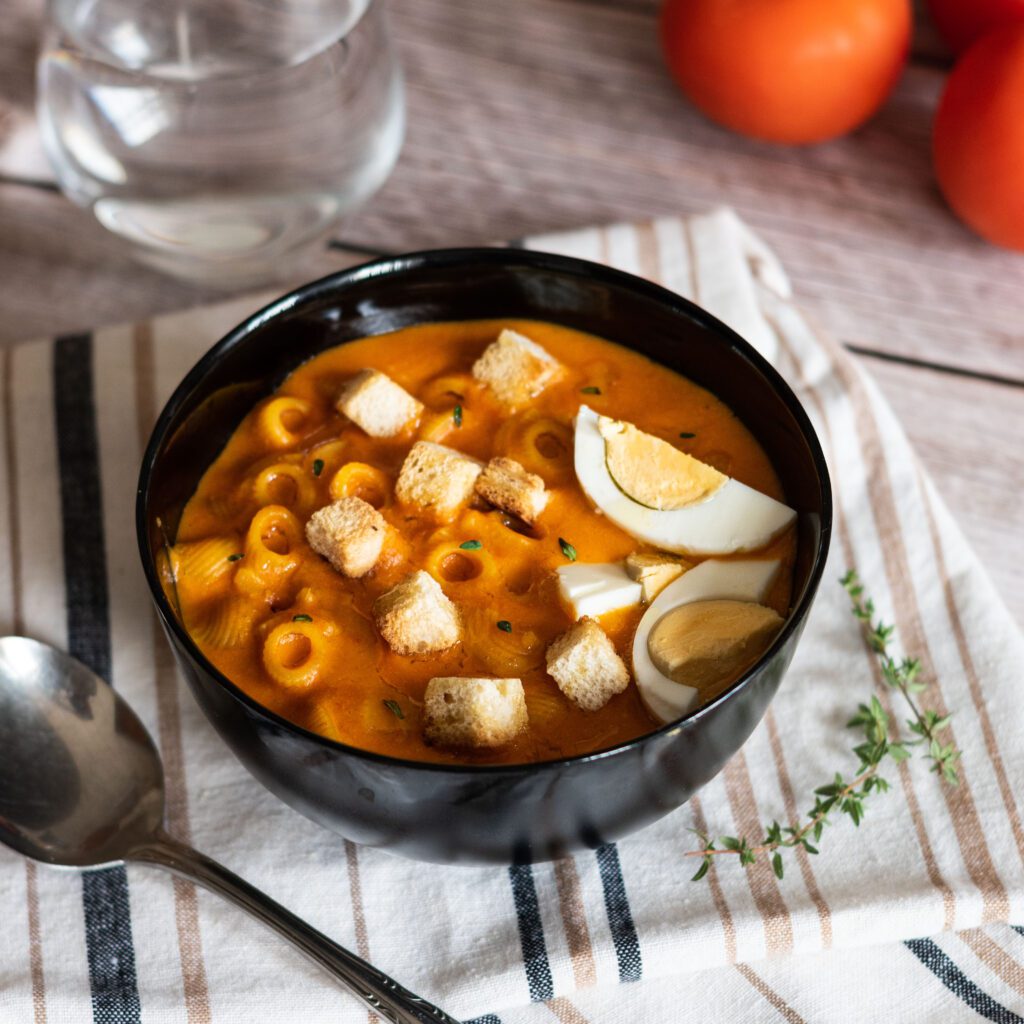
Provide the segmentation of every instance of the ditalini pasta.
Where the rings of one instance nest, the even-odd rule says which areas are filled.
[[[294,462],[276,462],[258,472],[253,484],[253,491],[256,502],[261,506],[273,504],[284,506],[293,511],[301,513],[311,510],[316,500],[316,492],[315,483],[306,467]]]
[[[262,655],[263,665],[272,679],[287,689],[305,690],[320,680],[328,664],[328,642],[336,632],[333,624],[321,617],[314,621],[297,620],[293,617],[272,629],[263,642]]]
[[[185,509],[163,570],[181,608],[186,629],[211,662],[260,704],[331,740],[410,759],[469,763],[533,761],[591,752],[648,732],[662,720],[633,678],[632,647],[646,603],[590,603],[601,613],[591,619],[562,597],[556,569],[591,563],[615,566],[618,579],[638,590],[625,574],[643,571],[644,602],[654,602],[660,587],[718,556],[700,515],[676,515],[680,502],[720,487],[736,523],[728,537],[745,559],[778,565],[759,601],[781,617],[788,612],[796,541],[779,481],[762,449],[731,410],[697,385],[629,350],[551,323],[478,321],[418,326],[329,349],[297,369],[275,393],[255,406],[206,473]],[[668,692],[690,692],[672,673],[694,666],[686,641],[658,627],[649,653]],[[724,637],[732,673],[745,669],[748,638]],[[598,463],[578,465],[581,407]],[[755,551],[738,502],[773,511],[758,521]],[[653,508],[669,533],[663,545],[642,539]],[[731,681],[704,658],[709,695]],[[767,637],[774,619],[731,611],[730,624],[756,619]],[[692,607],[678,621],[702,622],[716,610]],[[583,478],[614,478],[612,489],[580,484]],[[649,569],[666,561],[673,571],[657,576]]]
[[[271,449],[289,449],[303,437],[312,409],[311,403],[302,399],[289,396],[281,396],[266,402],[259,410],[257,416],[257,426],[260,439]]]
[[[345,497],[358,497],[378,509],[389,503],[391,496],[392,482],[382,470],[365,462],[348,462],[340,467],[330,478],[329,495],[333,501]]]

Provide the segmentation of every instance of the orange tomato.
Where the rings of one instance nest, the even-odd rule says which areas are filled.
[[[665,0],[661,15],[661,39],[667,63],[676,81],[693,102],[712,119],[745,135],[781,143],[814,143],[844,134],[859,126],[877,110],[898,79],[907,55],[912,20],[910,0]]]
[[[979,39],[958,62],[948,80],[936,116],[933,135],[934,162],[940,186],[951,207],[969,226],[991,242],[1013,249],[1024,250],[1024,50],[1024,23],[995,30]]]
[[[1024,0],[928,0],[928,6],[933,19],[941,35],[957,53],[964,51],[970,44],[987,32],[1001,25],[1015,21],[1024,23]]]

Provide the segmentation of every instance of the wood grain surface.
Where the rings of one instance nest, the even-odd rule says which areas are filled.
[[[875,119],[848,138],[816,147],[784,148],[747,141],[714,126],[690,108],[671,83],[660,59],[656,31],[657,0],[390,0],[392,20],[408,82],[409,130],[399,165],[381,193],[339,228],[334,245],[316,251],[288,274],[293,281],[326,273],[378,252],[482,242],[586,225],[733,206],[780,253],[802,302],[844,343],[861,353],[892,401],[918,450],[1020,621],[1024,619],[1020,558],[1006,558],[1009,539],[1024,535],[1024,257],[993,248],[975,238],[947,211],[935,186],[929,159],[930,124],[950,59],[920,11],[911,62],[895,93]],[[112,238],[56,191],[33,126],[33,63],[40,20],[41,0],[7,0],[0,40],[0,341],[20,340],[192,306],[223,294],[174,282],[129,261]]]

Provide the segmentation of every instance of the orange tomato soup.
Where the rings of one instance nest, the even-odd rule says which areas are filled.
[[[630,350],[565,327],[534,321],[474,321],[420,325],[330,348],[295,370],[273,395],[251,411],[205,474],[183,513],[168,567],[187,630],[210,661],[257,702],[303,727],[360,748],[407,759],[451,763],[521,763],[595,752],[649,732],[660,725],[643,706],[634,681],[598,711],[584,711],[564,696],[545,670],[545,649],[574,622],[560,601],[552,572],[568,562],[558,539],[569,541],[581,562],[616,562],[643,546],[589,505],[573,470],[573,421],[580,404],[634,424],[774,498],[785,498],[765,452],[732,411],[702,387]],[[543,479],[551,497],[534,527],[529,528],[481,502],[470,504],[445,524],[395,502],[394,484],[405,456],[416,439],[435,441],[481,460],[506,455]],[[423,690],[434,676],[517,677],[523,681],[530,727],[506,747],[485,751],[453,751],[426,744],[422,729]],[[372,609],[375,599],[417,568],[430,572],[461,611],[463,640],[442,653],[403,657],[391,651],[375,630]],[[314,511],[345,495],[357,495],[379,509],[389,526],[377,566],[360,579],[345,578],[307,545],[303,528]],[[563,364],[566,372],[523,409],[511,412],[469,374],[474,361],[505,326],[529,336]],[[384,372],[425,405],[424,413],[395,438],[374,439],[335,410],[334,403],[345,380],[367,366]],[[795,540],[791,529],[751,558],[781,558],[782,568],[765,603],[784,616],[789,608]],[[636,607],[600,616],[601,624],[628,667],[633,634],[644,609]],[[267,673],[262,656],[265,640],[276,630],[288,676],[284,684]],[[314,653],[322,666],[315,679],[305,680],[303,667]]]

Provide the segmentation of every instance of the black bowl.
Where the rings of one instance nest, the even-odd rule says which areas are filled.
[[[719,772],[758,724],[792,657],[825,564],[831,526],[831,494],[823,452],[803,408],[779,374],[734,332],[689,301],[636,277],[577,259],[506,249],[464,249],[427,252],[365,264],[306,285],[253,315],[213,347],[185,377],[162,412],[143,460],[137,499],[137,534],[147,581],[176,657],[201,708],[239,759],[267,788],[303,814],[349,839],[420,859],[444,862],[524,862],[550,859],[620,838],[677,808]],[[175,535],[181,511],[206,469],[249,409],[299,364],[329,346],[419,323],[481,318],[535,318],[564,324],[632,347],[708,388],[739,414],[766,450],[783,482],[788,503],[798,511],[799,544],[792,611],[774,644],[746,675],[715,701],[639,739],[590,755],[528,765],[451,766],[414,762],[367,752],[309,733],[256,703],[216,669],[191,640],[160,584],[155,556]]]

